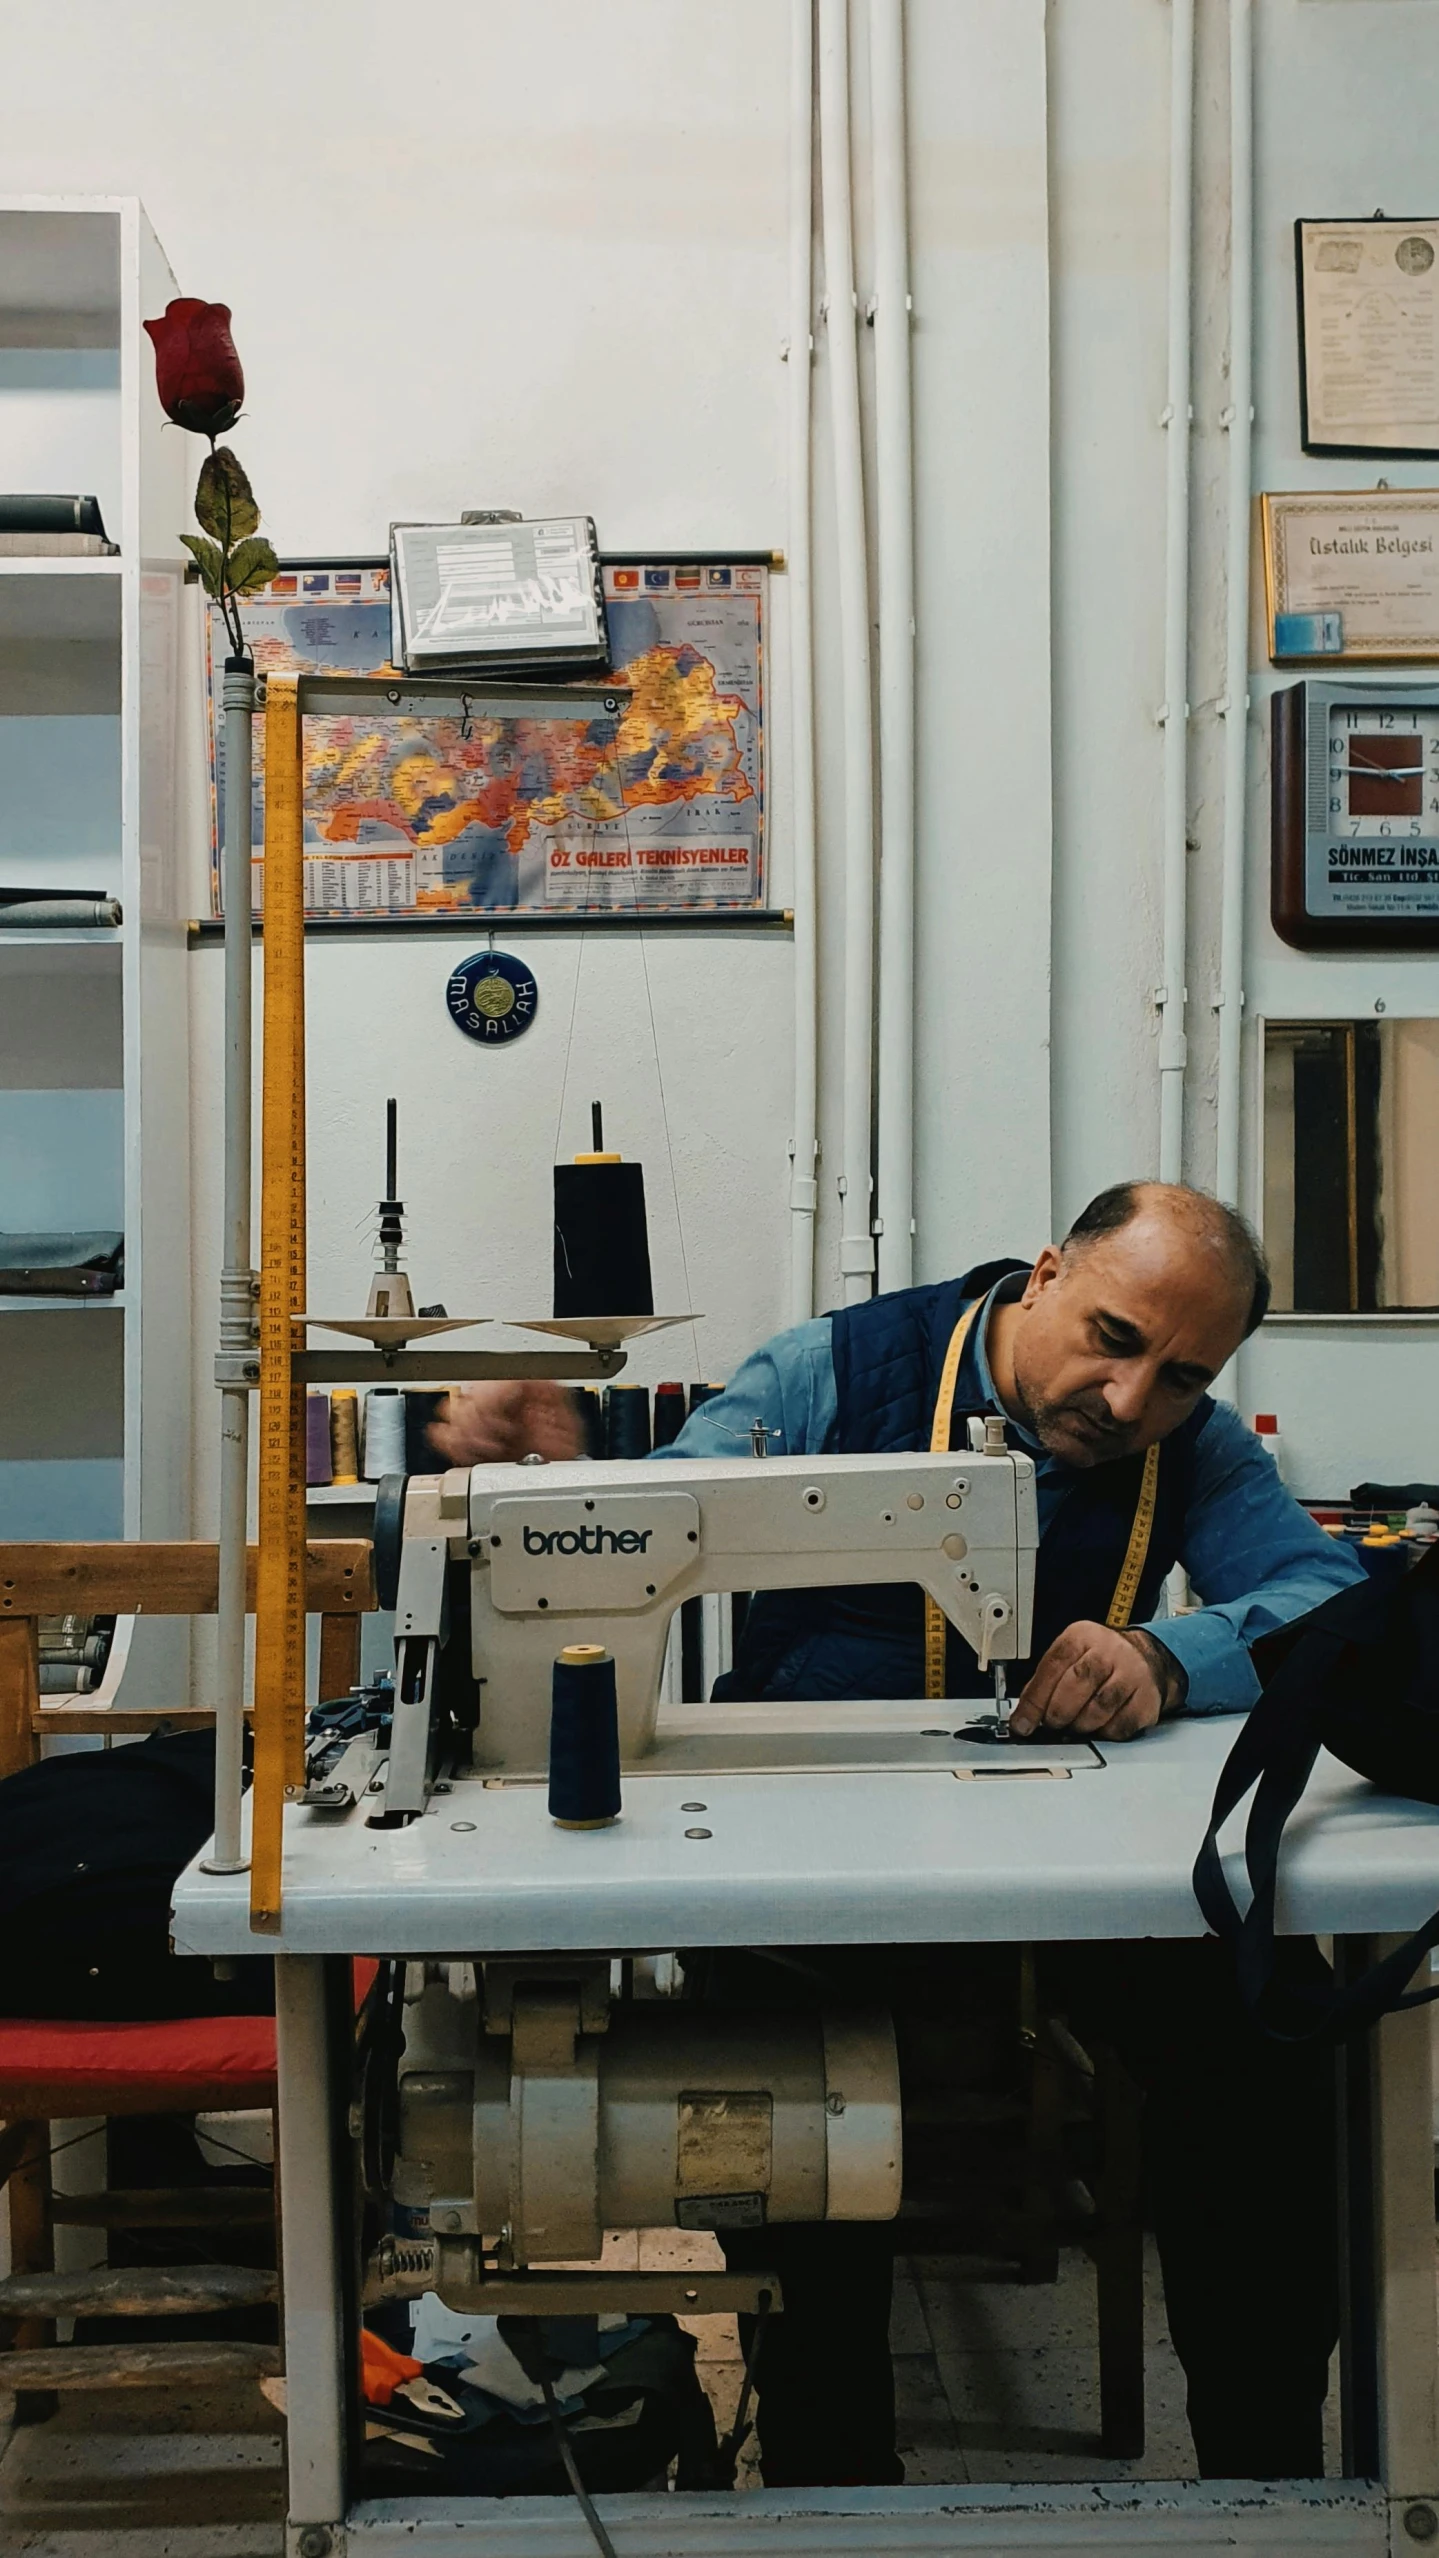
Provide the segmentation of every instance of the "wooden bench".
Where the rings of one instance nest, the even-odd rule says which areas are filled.
[[[38,1620],[62,1613],[183,1616],[214,1615],[217,1606],[218,1547],[205,1542],[60,1544],[0,1543],[0,1778],[34,1762],[44,1734],[77,1733],[118,1735],[206,1727],[215,1721],[211,1707],[99,1706],[87,1700],[42,1702],[39,1687]],[[322,1696],[343,1696],[359,1677],[361,1616],[376,1607],[371,1546],[365,1539],[314,1540],[307,1545],[307,1611],[321,1617],[319,1691]],[[249,1548],[249,1605],[253,1607],[257,1549]]]
[[[52,2121],[231,2106],[274,2108],[274,2020],[239,2015],[148,2024],[0,2020],[0,2181],[9,2205],[12,2274],[0,2287],[0,2335],[8,2330],[11,2351],[0,2353],[0,2382],[38,2414],[62,2391],[265,2376],[279,2364],[275,2348],[237,2344],[53,2346],[53,2320],[63,2315],[201,2315],[274,2297],[274,2275],[225,2265],[64,2275],[54,2272],[52,2234],[57,2221],[109,2228],[254,2226],[257,2216],[273,2217],[272,2197],[235,2186],[57,2197],[50,2184]],[[121,1706],[40,1699],[38,1621],[56,1614],[211,1616],[217,1607],[218,1549],[206,1542],[60,1544],[0,1544],[0,1778],[33,1764],[47,1734],[130,1735],[213,1726],[213,1708]],[[376,1605],[370,1543],[355,1539],[316,1541],[307,1547],[307,1611],[321,1616],[320,1694],[343,1695],[359,1678],[361,1617]],[[253,1608],[256,1548],[249,1550],[249,1602]]]

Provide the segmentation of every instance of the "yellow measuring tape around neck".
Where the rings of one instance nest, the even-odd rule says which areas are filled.
[[[958,1374],[964,1345],[980,1301],[966,1307],[953,1329],[943,1363],[930,1434],[930,1453],[948,1452],[951,1442],[953,1408]],[[936,1600],[925,1594],[925,1697],[930,1701],[945,1697],[948,1621]]]
[[[1128,1625],[1149,1548],[1155,1512],[1160,1447],[1156,1442],[1146,1451],[1139,1494],[1127,1550],[1106,1619],[1110,1629],[1121,1630]],[[954,1400],[963,1348],[979,1302],[966,1308],[953,1329],[944,1359],[931,1428],[930,1449],[933,1454],[950,1450]],[[933,1702],[946,1695],[948,1621],[936,1602],[925,1594],[925,1698]]]
[[[1126,1554],[1105,1622],[1110,1629],[1121,1630],[1128,1626],[1148,1551],[1154,1521],[1160,1450],[1158,1441],[1146,1449],[1139,1493]]]
[[[251,1894],[251,1928],[266,1932],[279,1930],[282,1898],[283,1811],[286,1788],[303,1783],[305,1706],[305,1393],[294,1377],[292,1316],[304,1307],[306,1191],[302,724],[295,676],[271,676],[267,683],[265,737],[265,829],[259,1447]]]

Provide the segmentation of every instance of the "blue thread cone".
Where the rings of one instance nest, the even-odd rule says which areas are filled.
[[[615,1668],[613,1659],[601,1645],[567,1646],[553,1663],[548,1808],[557,1825],[573,1828],[590,1828],[611,1824],[621,1811],[620,1766]]]
[[[614,1385],[608,1389],[606,1412],[607,1455],[612,1459],[642,1459],[650,1454],[652,1443],[649,1390],[645,1385]]]

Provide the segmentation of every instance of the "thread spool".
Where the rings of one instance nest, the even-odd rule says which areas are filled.
[[[595,1388],[578,1387],[573,1390],[573,1401],[583,1434],[582,1455],[591,1460],[603,1459],[605,1452],[605,1413],[600,1395]]]
[[[613,1385],[608,1389],[606,1413],[606,1453],[610,1459],[646,1457],[651,1449],[649,1389],[642,1385]]]
[[[601,1644],[581,1644],[565,1647],[555,1661],[552,1674],[548,1807],[555,1824],[574,1830],[610,1825],[621,1811],[620,1760],[614,1659]]]
[[[306,1406],[306,1485],[328,1485],[332,1480],[331,1435],[331,1399],[327,1391],[308,1390]]]
[[[591,1104],[595,1151],[554,1167],[554,1316],[648,1316],[654,1312],[642,1167],[604,1150],[600,1104]]]
[[[657,1385],[654,1392],[653,1417],[653,1446],[657,1449],[673,1444],[683,1429],[686,1417],[685,1391],[682,1382],[668,1381]]]
[[[406,1390],[404,1394],[404,1471],[408,1473],[433,1474],[442,1470],[446,1462],[431,1445],[428,1436],[429,1427],[446,1395],[444,1390]]]
[[[406,1438],[406,1411],[404,1395],[399,1388],[382,1387],[371,1390],[364,1400],[363,1471],[366,1481],[377,1481],[388,1474],[399,1474],[405,1472]]]
[[[330,1436],[331,1480],[337,1484],[357,1484],[359,1480],[358,1423],[358,1394],[354,1388],[334,1389],[330,1399]]]
[[[688,1411],[691,1416],[708,1401],[722,1393],[724,1389],[721,1384],[713,1382],[692,1382],[688,1390]]]

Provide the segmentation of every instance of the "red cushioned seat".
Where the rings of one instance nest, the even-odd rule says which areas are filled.
[[[243,2016],[111,2023],[0,2019],[0,2120],[269,2108],[275,2103],[275,2028],[272,2016]],[[380,1966],[370,1958],[357,1958],[353,1965],[355,2005],[358,2009]]]
[[[271,2016],[230,2017],[113,2023],[0,2020],[0,2118],[55,2119],[64,2117],[269,2108],[275,2101],[275,2026]]]

